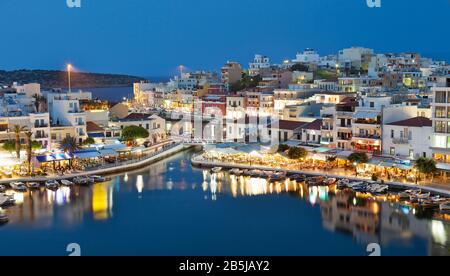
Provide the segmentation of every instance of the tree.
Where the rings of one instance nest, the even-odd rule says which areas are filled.
[[[5,142],[4,143],[2,147],[5,151],[11,152],[11,153],[15,151],[16,147],[15,146],[15,141],[13,140],[9,140]]]
[[[304,148],[300,147],[292,147],[288,150],[288,154],[287,154],[290,159],[302,159],[307,157],[308,153]]]
[[[348,158],[349,161],[354,165],[356,173],[356,176],[358,176],[357,165],[359,164],[363,164],[368,162],[369,160],[369,158],[367,154],[365,153],[352,153]]]
[[[79,146],[75,137],[69,136],[68,136],[61,141],[61,147],[64,151],[64,152],[72,154],[74,152],[79,149]]]
[[[309,71],[309,67],[306,65],[301,63],[297,63],[295,64],[290,67],[290,71],[295,72],[293,71],[298,71],[305,72]]]
[[[122,139],[128,142],[132,142],[134,144],[136,139],[144,139],[149,137],[150,135],[148,131],[144,128],[137,126],[131,125],[133,126],[128,126],[123,129],[122,134]]]
[[[369,158],[367,154],[365,153],[352,153],[348,158],[349,161],[354,164],[363,164],[368,162],[369,160]]]
[[[31,164],[33,149],[33,143],[32,139],[33,133],[29,131],[25,133],[27,140],[26,148],[27,156],[28,173],[31,174]]]
[[[93,144],[95,144],[95,140],[93,138],[89,137],[83,142],[83,145],[89,146]]]
[[[290,148],[290,146],[285,144],[280,144],[278,147],[277,152],[281,153],[284,152],[288,151]]]
[[[68,136],[61,141],[61,147],[64,151],[65,152],[71,154],[80,148],[75,137],[69,136]],[[72,161],[70,158],[69,163],[70,168],[72,165]]]
[[[11,130],[15,135],[15,149],[17,158],[20,159],[20,151],[21,149],[20,136],[22,132],[26,131],[27,128],[25,126],[15,125],[11,128]]]
[[[435,160],[429,158],[421,157],[422,158],[418,158],[415,163],[415,167],[419,173],[425,174],[426,176],[431,175],[433,175],[437,170],[437,165]],[[416,184],[417,184],[419,176],[416,176]]]

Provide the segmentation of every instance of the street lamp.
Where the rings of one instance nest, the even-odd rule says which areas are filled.
[[[356,173],[356,177],[358,177],[358,168],[357,167],[358,163],[356,162],[353,163],[353,164],[355,168]]]
[[[72,65],[70,64],[67,65],[68,79],[69,93],[71,93],[71,75]]]

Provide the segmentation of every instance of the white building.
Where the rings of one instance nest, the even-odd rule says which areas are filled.
[[[383,154],[401,158],[407,158],[413,160],[423,156],[429,158],[432,156],[432,152],[430,148],[430,144],[432,132],[432,122],[430,119],[422,117],[414,117],[408,119],[384,124],[383,129]]]
[[[432,104],[432,112],[433,132],[431,142],[431,146],[433,153],[434,159],[450,168],[447,163],[450,163],[450,76],[439,78],[438,85],[440,85],[432,88],[434,101]]]
[[[338,60],[340,68],[352,68],[358,70],[368,70],[369,65],[375,52],[371,49],[359,47],[354,47],[341,50],[338,55]]]
[[[255,55],[253,62],[249,63],[249,75],[251,76],[255,76],[259,74],[261,69],[266,69],[270,67],[270,60],[267,56],[256,54],[258,55]]]
[[[315,50],[308,48],[301,53],[297,53],[296,57],[297,58],[291,61],[294,63],[318,63],[320,59],[320,57],[318,53]]]
[[[22,93],[26,95],[28,97],[33,97],[40,96],[41,94],[41,88],[40,84],[36,83],[31,83],[22,85],[18,85],[18,83],[14,82],[12,88],[14,88],[17,92],[18,93]]]

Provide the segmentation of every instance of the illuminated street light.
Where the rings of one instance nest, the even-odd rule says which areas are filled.
[[[67,65],[68,79],[69,93],[71,93],[71,75],[72,65],[70,64]]]

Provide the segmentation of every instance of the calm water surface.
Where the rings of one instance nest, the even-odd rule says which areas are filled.
[[[113,177],[112,181],[88,187],[63,188],[55,192],[44,189],[30,193],[16,194],[17,205],[6,210],[12,221],[0,227],[0,255],[67,255],[66,246],[70,243],[80,243],[83,255],[367,255],[366,248],[369,243],[377,242],[381,245],[383,255],[448,255],[450,246],[450,226],[441,215],[427,213],[394,203],[370,201],[355,197],[352,193],[337,192],[324,187],[308,188],[294,182],[286,182],[270,185],[261,179],[239,178],[223,173],[211,175],[208,171],[192,168],[189,161],[193,152],[184,152],[155,164],[143,170]]]

